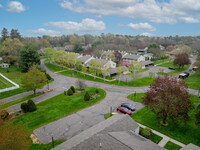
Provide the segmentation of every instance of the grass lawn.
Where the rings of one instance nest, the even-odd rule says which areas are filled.
[[[72,70],[63,69],[66,71],[60,72],[59,73],[59,74],[72,77],[77,78],[79,78],[93,81],[100,82],[104,83],[117,85],[124,86],[147,86],[153,83],[154,83],[155,78],[145,77],[138,79],[137,80],[128,82],[120,81],[120,84],[118,84],[118,80],[108,82],[108,81],[103,82],[105,81],[103,79],[99,79],[99,78],[94,79],[94,77],[87,75],[85,75],[81,73],[77,73],[76,71],[70,71]],[[48,64],[47,62],[45,63],[46,65],[51,71],[56,72],[61,71],[61,68],[59,66],[52,64]]]
[[[187,78],[186,77],[185,81],[188,85],[188,87],[194,89],[199,90],[200,88],[200,72],[197,72],[195,73]]]
[[[47,143],[49,144],[32,144],[29,149],[30,150],[51,150],[53,147],[52,143]],[[60,144],[64,142],[61,140],[57,140],[55,141],[54,142],[54,147],[58,146]]]
[[[178,150],[182,148],[182,147],[170,141],[168,141],[166,145],[163,147],[166,148],[168,150]]]
[[[8,88],[14,86],[14,85],[5,79],[1,76],[0,77],[0,89],[3,89]]]
[[[171,60],[169,59],[163,59],[159,60],[153,61],[154,65],[160,64],[163,63],[163,64],[169,62]]]
[[[189,119],[184,125],[184,123],[179,121],[177,124],[174,124],[169,118],[167,121],[169,125],[166,127],[160,124],[160,122],[161,120],[157,118],[155,114],[152,112],[150,108],[145,107],[140,110],[132,115],[131,116],[135,121],[140,123],[151,128],[168,136],[172,138],[185,144],[193,143],[194,144],[200,146],[200,137],[199,139],[200,131],[200,126],[196,126],[195,121],[196,121],[195,116],[195,115],[197,112],[197,107],[200,103],[200,99],[196,96],[195,95],[191,95],[191,100],[195,109],[191,110],[189,113]]]
[[[142,103],[143,101],[142,97],[146,96],[145,95],[145,93],[135,93],[137,94],[134,93],[132,94],[131,94],[128,96],[126,97],[134,101]]]
[[[13,101],[3,104],[1,104],[0,108],[3,109],[4,109],[11,106],[25,101],[36,97],[42,95],[40,93],[36,93],[36,95],[32,94],[27,96]]]
[[[90,87],[86,87],[84,92],[71,96],[67,96],[63,93],[44,101],[40,103],[36,104],[37,108],[36,112],[27,113],[23,115],[18,117],[13,120],[14,124],[18,124],[20,123],[25,126],[27,127],[28,132],[32,133],[34,129],[38,128],[49,123],[54,121],[58,119],[73,113],[90,106],[95,104],[104,98],[105,98],[106,94],[102,89],[99,89],[100,95],[96,100],[86,101],[83,100],[86,91],[88,91],[90,95],[94,93],[95,93],[96,88]]]
[[[158,66],[167,67],[167,68],[170,67],[172,67],[176,69],[168,73],[163,73],[159,72],[158,74],[163,75],[175,75],[189,68],[190,65],[186,65],[182,68],[180,68],[180,71],[178,66],[174,66],[173,63],[173,61],[166,63],[158,65]]]
[[[107,119],[115,115],[111,113],[107,113],[105,116],[105,119]]]
[[[150,139],[148,139],[155,143],[158,144],[163,138],[154,133],[152,133],[152,135]],[[143,130],[145,128],[140,127],[140,130]],[[141,134],[141,136],[142,136],[142,135]]]

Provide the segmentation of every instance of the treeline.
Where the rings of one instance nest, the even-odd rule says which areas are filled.
[[[72,52],[73,50],[79,52],[83,50],[87,50],[94,53],[99,50],[108,50],[108,49],[125,51],[130,52],[135,52],[139,49],[142,49],[148,46],[149,44],[154,43],[167,47],[170,45],[186,45],[190,47],[194,51],[199,49],[200,47],[200,36],[181,36],[157,37],[135,36],[126,35],[112,34],[110,33],[106,34],[102,33],[100,36],[88,34],[80,35],[75,34],[71,35],[53,36],[55,37],[45,35],[41,37],[21,37],[21,36],[17,29],[12,29],[9,35],[7,28],[3,28],[2,32],[1,33],[1,44],[5,39],[9,37],[13,39],[17,38],[24,44],[31,43],[37,46],[39,48],[38,49],[50,47],[70,47]]]

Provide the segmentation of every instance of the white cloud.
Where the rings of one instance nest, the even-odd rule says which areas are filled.
[[[190,23],[195,23],[200,20],[200,14],[199,16],[200,8],[200,0],[169,0],[171,1],[164,0],[160,1],[160,0],[109,0],[63,0],[60,4],[60,6],[66,9],[68,9],[75,12],[82,13],[89,13],[96,16],[115,15],[133,18],[136,19],[142,19],[147,20],[151,22],[158,23],[166,23],[173,24],[181,22]],[[197,19],[195,20],[191,20],[186,18],[192,17],[190,16],[192,15],[194,19],[195,18]]]
[[[192,17],[183,17],[179,19],[183,21],[183,22],[190,23],[199,23],[199,20]]]
[[[62,33],[57,31],[51,30],[47,30],[43,28],[40,28],[36,30],[28,30],[27,33],[36,34],[46,35],[50,35],[54,36],[59,34]]]
[[[137,24],[129,23],[128,26],[133,29],[136,30],[140,30],[154,32],[156,29],[153,27],[148,23],[139,23]]]
[[[7,11],[10,12],[15,12],[19,13],[25,11],[26,10],[25,7],[22,5],[23,4],[17,1],[12,1],[8,3],[8,6]]]
[[[0,4],[0,8],[4,7],[2,6],[4,5]]]
[[[59,22],[49,22],[45,24],[44,25],[53,27],[58,28],[64,32],[68,32],[66,33],[73,32],[85,32],[100,31],[104,30],[106,27],[104,23],[105,22],[99,21],[97,21],[93,19],[85,18],[87,19],[83,19],[82,22],[78,23],[79,22],[74,22],[70,21],[66,22],[65,21]]]
[[[140,34],[142,36],[146,36],[150,37],[153,36],[151,33],[145,32]]]

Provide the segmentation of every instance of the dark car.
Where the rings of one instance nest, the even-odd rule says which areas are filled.
[[[180,74],[179,73],[179,78],[182,79],[183,79],[187,78],[190,74],[188,72],[184,72]]]
[[[132,113],[132,111],[127,108],[119,106],[118,108],[117,106],[117,111],[119,111],[123,113],[131,115]]]
[[[168,67],[168,69],[173,70],[174,70],[176,69],[172,67]]]
[[[128,103],[122,103],[121,106],[127,108],[132,111],[135,111],[135,107]]]

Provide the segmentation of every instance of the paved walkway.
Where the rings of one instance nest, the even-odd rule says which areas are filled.
[[[156,131],[156,130],[151,129],[153,133],[157,134],[158,135],[163,138],[158,144],[159,145],[162,147],[164,147],[168,141],[170,141],[182,147],[183,147],[186,145],[184,144],[169,137],[161,133]],[[147,127],[143,125],[138,123],[139,126],[143,128],[145,128]]]

